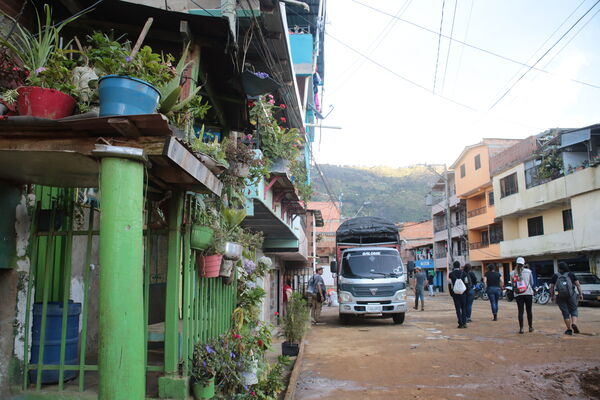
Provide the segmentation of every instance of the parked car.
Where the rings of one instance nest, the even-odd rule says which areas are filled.
[[[580,283],[582,289],[583,295],[583,301],[593,301],[597,302],[600,301],[600,279],[595,274],[589,273],[575,273],[576,276]]]

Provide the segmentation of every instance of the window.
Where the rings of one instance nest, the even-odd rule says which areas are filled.
[[[571,230],[573,229],[572,213],[572,209],[562,210],[563,223],[563,227],[564,231]]]
[[[498,243],[502,241],[503,241],[503,231],[501,223],[496,225],[491,225],[489,230],[490,234],[490,243]]]
[[[466,173],[465,164],[462,164],[460,167],[460,177],[463,178],[465,177]]]
[[[494,192],[492,191],[491,190],[488,194],[488,202],[489,206],[493,206],[494,204]]]
[[[489,235],[488,231],[482,231],[481,234],[481,243],[484,244],[489,244]]]
[[[501,194],[501,198],[517,193],[518,191],[517,177],[516,172],[512,174],[507,176],[501,179],[500,178]]]
[[[541,216],[537,217],[531,218],[527,220],[528,224],[528,235],[529,237],[542,235],[544,234],[543,225],[543,218],[544,217]]]
[[[475,165],[475,170],[477,170],[481,168],[481,164],[480,155],[476,155],[474,159]]]

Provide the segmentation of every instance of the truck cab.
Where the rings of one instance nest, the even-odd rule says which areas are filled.
[[[337,281],[339,308],[339,317],[342,324],[348,323],[351,318],[359,316],[376,316],[386,318],[393,318],[394,323],[399,324],[403,323],[407,309],[406,292],[407,273],[399,253],[399,239],[396,225],[380,217],[360,217],[347,221],[341,225],[336,234],[337,261],[332,262],[332,272],[337,274]]]

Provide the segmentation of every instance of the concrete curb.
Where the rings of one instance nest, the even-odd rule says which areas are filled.
[[[295,394],[295,390],[300,372],[302,365],[304,351],[305,345],[305,340],[302,340],[300,344],[299,352],[294,364],[287,388],[284,400],[293,400]]]

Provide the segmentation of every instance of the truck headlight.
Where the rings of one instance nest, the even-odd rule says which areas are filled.
[[[406,290],[400,290],[396,292],[393,298],[393,301],[401,301],[406,300]]]
[[[339,301],[342,303],[352,302],[353,298],[351,294],[352,293],[341,291],[339,293]]]

